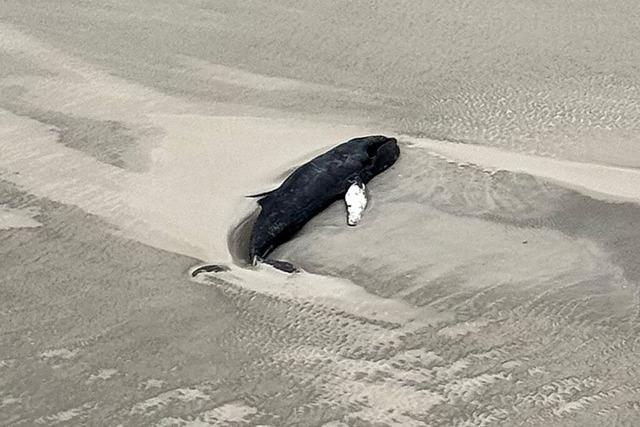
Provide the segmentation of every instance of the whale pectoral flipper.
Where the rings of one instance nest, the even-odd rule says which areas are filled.
[[[347,224],[350,226],[354,226],[358,224],[362,218],[362,214],[367,205],[367,199],[365,189],[365,184],[360,180],[356,180],[349,188],[345,194],[345,201],[347,209]]]

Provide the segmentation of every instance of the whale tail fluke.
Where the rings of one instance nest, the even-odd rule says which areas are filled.
[[[191,274],[192,277],[196,277],[198,274],[205,273],[216,273],[228,271],[230,270],[230,268],[224,265],[210,264],[208,265],[204,265],[197,268],[192,271]]]
[[[296,266],[291,263],[284,261],[269,259],[263,259],[255,255],[252,261],[252,265],[255,266],[259,263],[263,263],[271,266],[278,270],[282,271],[286,273],[297,273],[301,271]]]

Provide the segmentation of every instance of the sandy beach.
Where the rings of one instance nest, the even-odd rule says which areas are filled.
[[[0,6],[0,425],[245,426],[568,426],[637,425],[640,418],[639,293],[640,263],[640,6],[629,0],[516,3],[488,2],[373,3],[361,1],[101,2],[7,0]],[[397,137],[403,154],[394,166],[368,184],[369,204],[358,227],[346,227],[344,205],[336,202],[273,254],[304,269],[290,276],[266,266],[250,267],[237,262],[238,226],[258,208],[248,196],[275,188],[294,168],[340,142],[372,133]],[[228,271],[190,278],[190,270],[207,262],[228,266]]]

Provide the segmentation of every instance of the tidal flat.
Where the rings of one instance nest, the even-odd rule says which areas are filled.
[[[630,0],[516,3],[436,1],[423,4],[352,1],[160,1],[46,2],[6,0],[0,4],[0,425],[247,426],[569,426],[636,425],[640,416],[639,298],[640,208],[640,5]],[[273,189],[297,166],[338,143],[370,133],[397,137],[403,152],[397,164],[368,184],[369,204],[358,227],[346,227],[344,206],[338,202],[309,222],[295,238],[278,248],[275,255],[305,269],[302,274],[286,275],[266,267],[249,268],[234,262],[234,229],[257,208],[246,195]],[[208,262],[228,266],[229,270],[190,278],[191,268]]]

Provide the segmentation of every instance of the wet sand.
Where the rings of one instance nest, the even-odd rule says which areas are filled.
[[[4,1],[0,11],[0,425],[199,425],[344,426],[635,425],[639,416],[638,355],[640,176],[639,6],[629,1],[518,4],[437,2],[428,4],[371,5],[367,2],[153,2],[51,3]],[[255,209],[255,201],[244,196],[273,188],[297,165],[347,138],[374,133],[398,136],[403,153],[397,165],[370,183],[370,204],[357,228],[346,227],[344,207],[339,202],[312,220],[297,237],[278,249],[275,255],[305,268],[305,273],[289,276],[265,267],[250,270],[234,263],[228,240],[234,228]],[[232,270],[190,280],[190,269],[207,261],[228,265]]]

